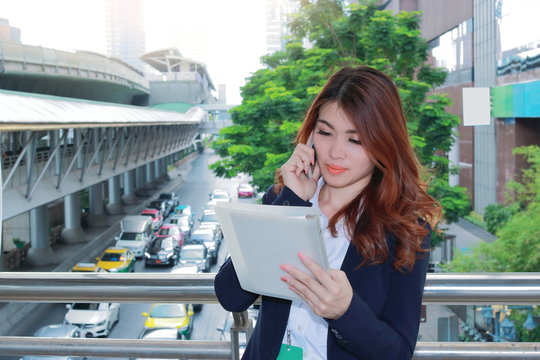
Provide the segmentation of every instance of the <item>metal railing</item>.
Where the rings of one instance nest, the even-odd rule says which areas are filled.
[[[189,275],[150,273],[122,274],[104,273],[83,274],[79,273],[21,273],[5,272],[0,274],[0,301],[11,302],[69,302],[73,301],[100,302],[106,301],[125,302],[157,302],[216,303],[217,299],[213,288],[214,274],[197,274]],[[127,339],[46,339],[8,336],[0,337],[0,353],[7,355],[63,355],[156,358],[225,359],[238,359],[237,333],[232,333],[233,342],[217,341],[156,341]],[[439,304],[540,304],[540,273],[487,273],[483,274],[428,274],[424,295],[424,303]],[[540,343],[489,343],[419,342],[413,359],[421,360],[490,359],[540,359]],[[250,323],[244,314],[235,316],[235,324],[230,331],[250,331]]]

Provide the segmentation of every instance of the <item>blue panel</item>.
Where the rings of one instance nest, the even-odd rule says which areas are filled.
[[[540,117],[540,81],[536,81],[523,84],[522,85],[524,89],[523,96],[525,99],[525,113],[524,117]]]

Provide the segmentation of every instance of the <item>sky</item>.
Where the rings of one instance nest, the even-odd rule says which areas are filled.
[[[146,51],[150,51],[170,47],[177,47],[184,56],[206,63],[208,72],[216,88],[221,84],[225,84],[227,88],[227,104],[239,104],[241,100],[239,87],[245,83],[245,79],[262,66],[259,60],[265,53],[265,25],[264,0],[143,0],[145,11]],[[0,0],[0,17],[9,20],[10,25],[21,29],[21,39],[24,44],[35,45],[67,51],[84,50],[106,54],[106,46],[104,0]],[[205,44],[204,49],[197,49],[201,43]]]

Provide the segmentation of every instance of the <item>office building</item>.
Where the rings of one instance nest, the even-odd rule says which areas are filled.
[[[145,66],[140,57],[145,51],[144,9],[142,0],[105,0],[105,20],[107,43],[107,52],[109,56],[117,57],[138,70],[143,71]]]
[[[6,41],[18,43],[21,43],[21,30],[18,28],[9,25],[9,20],[7,19],[0,18],[0,41]]]
[[[447,110],[463,119],[462,100],[462,89],[470,87],[487,87],[491,96],[491,118],[488,125],[464,126],[462,121],[458,129],[459,134],[455,147],[449,155],[450,160],[459,167],[459,174],[455,182],[467,188],[475,211],[482,213],[487,205],[494,203],[504,203],[507,183],[518,175],[526,164],[521,157],[512,154],[513,148],[529,145],[540,145],[540,32],[532,30],[538,28],[537,15],[540,11],[540,0],[524,0],[519,2],[508,0],[443,0],[433,1],[411,0],[395,0],[384,3],[386,9],[395,11],[422,11],[421,34],[428,41],[431,61],[437,66],[446,68],[448,76],[445,84],[433,92],[448,94],[454,104]]]

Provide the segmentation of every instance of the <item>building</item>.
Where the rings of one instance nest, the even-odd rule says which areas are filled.
[[[0,19],[0,41],[8,41],[10,42],[21,43],[21,30],[18,28],[10,26],[9,21],[9,20],[1,18]]]
[[[524,166],[524,160],[511,153],[514,148],[533,144],[540,145],[540,32],[531,29],[538,29],[536,15],[540,10],[540,0],[524,0],[519,2],[508,0],[440,0],[436,1],[414,0],[394,0],[385,2],[385,9],[395,11],[422,11],[421,34],[429,43],[431,61],[437,66],[446,68],[448,72],[446,83],[434,91],[438,93],[447,93],[454,104],[447,110],[463,118],[462,101],[462,89],[470,87],[486,87],[490,89],[491,101],[491,120],[489,125],[475,126],[458,126],[459,136],[453,151],[449,154],[450,160],[459,167],[459,175],[451,181],[467,188],[475,211],[481,213],[488,204],[505,202],[506,184],[516,176]]]
[[[145,40],[144,17],[143,0],[105,0],[105,16],[107,47],[108,56],[117,57],[140,71],[144,71],[144,63],[140,60],[140,56],[145,52]]]
[[[150,78],[150,106],[171,106],[165,104],[184,104],[189,105],[214,103],[216,101],[211,92],[216,89],[207,71],[205,64],[183,56],[177,48],[168,48],[149,52],[142,55],[141,59],[155,70],[159,72],[159,75],[155,75]]]
[[[280,50],[284,50],[289,33],[288,23],[290,20],[292,14],[298,11],[300,5],[298,0],[266,0],[265,4],[266,22],[266,49],[267,53],[272,53]]]

